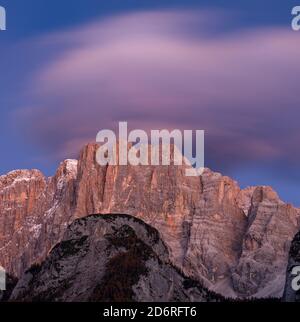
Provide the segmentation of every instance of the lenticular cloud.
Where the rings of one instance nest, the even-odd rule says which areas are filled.
[[[291,162],[290,155],[299,159],[299,152],[294,150],[300,135],[297,122],[300,115],[296,90],[300,68],[297,55],[300,51],[300,44],[294,33],[276,28],[222,32],[223,27],[226,23],[226,14],[210,12],[188,12],[183,13],[162,11],[149,13],[140,12],[128,15],[118,16],[75,29],[49,35],[37,41],[37,45],[57,48],[59,53],[50,60],[46,60],[34,73],[25,105],[31,108],[21,108],[19,112],[32,140],[37,144],[47,143],[50,152],[59,158],[77,151],[82,143],[95,138],[96,133],[103,128],[113,128],[120,121],[127,121],[135,127],[147,130],[164,128],[205,129],[209,157],[213,160],[222,160],[222,167],[229,167],[246,162],[287,158],[285,162]]]

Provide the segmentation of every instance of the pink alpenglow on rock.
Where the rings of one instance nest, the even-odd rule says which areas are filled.
[[[158,230],[162,239],[169,249],[170,260],[188,276],[201,282],[210,289],[229,297],[245,297],[252,296],[263,297],[272,296],[281,297],[284,289],[285,274],[291,240],[300,228],[300,210],[284,203],[270,187],[254,187],[243,190],[232,179],[206,169],[200,177],[186,177],[185,172],[189,165],[150,166],[114,165],[100,166],[95,159],[99,144],[88,144],[81,152],[79,161],[69,160],[62,162],[54,177],[46,178],[37,170],[28,170],[16,171],[0,177],[0,263],[9,274],[19,276],[34,263],[38,263],[45,259],[50,251],[62,238],[67,228],[75,219],[98,213],[127,214],[141,219]]]

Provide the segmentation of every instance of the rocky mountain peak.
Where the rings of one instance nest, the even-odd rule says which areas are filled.
[[[68,159],[62,162],[61,162],[57,170],[55,175],[52,179],[54,182],[58,191],[62,190],[68,183],[71,180],[76,180],[77,178],[77,174],[78,162],[79,161],[75,160]]]
[[[262,203],[271,203],[284,204],[284,202],[280,200],[279,196],[278,196],[277,192],[274,191],[272,187],[268,186],[259,186],[258,188],[257,186],[253,192],[252,198],[252,202],[253,204]]]
[[[38,180],[40,178],[44,178],[44,175],[38,170],[15,170],[10,172],[5,175],[0,176],[0,189],[5,189],[12,188],[20,183],[27,184],[34,180]]]
[[[94,302],[99,301],[115,301],[119,302],[136,301],[178,301],[182,302],[199,301],[216,301],[222,299],[201,286],[201,284],[186,277],[170,263],[168,250],[157,231],[140,220],[126,215],[114,214],[112,215],[92,215],[76,221],[67,229],[61,242],[54,247],[45,261],[39,265],[32,266],[19,281],[11,296],[11,301],[61,301],[65,302],[80,301]]]
[[[4,266],[12,275],[20,276],[31,264],[43,261],[54,246],[61,241],[67,228],[74,220],[95,213],[127,214],[139,218],[159,231],[162,239],[168,248],[170,260],[188,276],[203,283],[211,289],[228,296],[281,296],[284,285],[285,272],[291,240],[300,227],[299,210],[282,202],[271,187],[250,187],[242,190],[237,183],[230,178],[206,169],[200,177],[186,177],[184,166],[120,166],[116,165],[100,166],[96,161],[97,144],[88,144],[83,149],[78,160],[67,160],[61,163],[54,177],[47,179],[39,172],[11,174],[0,178],[0,222],[0,265]],[[33,177],[34,181],[19,181],[23,178]]]

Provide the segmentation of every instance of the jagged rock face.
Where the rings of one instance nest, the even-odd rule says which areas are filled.
[[[244,237],[242,252],[237,266],[234,271],[233,278],[233,284],[235,289],[242,295],[246,296],[256,294],[260,297],[271,295],[281,297],[285,278],[285,272],[288,254],[291,241],[296,232],[299,225],[299,211],[291,206],[283,203],[275,192],[269,187],[258,187],[254,191],[248,216],[248,225],[247,232]]]
[[[16,247],[10,243],[9,235],[17,234],[15,227],[11,225],[8,230],[6,240],[0,242],[4,246],[3,257],[7,256],[4,262],[0,256],[0,262],[10,273],[18,276],[33,263],[43,260],[54,245],[60,241],[68,224],[74,220],[95,213],[126,213],[141,219],[158,230],[168,248],[172,262],[187,275],[204,283],[208,288],[227,296],[281,296],[283,291],[285,271],[291,239],[300,228],[299,210],[283,203],[272,189],[267,187],[253,187],[241,190],[235,181],[206,169],[201,177],[188,177],[184,174],[187,166],[99,166],[96,161],[97,144],[89,144],[83,149],[78,164],[74,161],[64,161],[54,177],[47,179],[40,174],[43,184],[36,196],[36,202],[28,214],[26,203],[22,204],[22,229],[19,233],[23,241]],[[15,215],[13,209],[6,217],[14,221]],[[22,191],[21,186],[18,191],[15,198],[19,198]],[[28,180],[26,190],[32,184]]]
[[[26,260],[23,256],[24,250],[30,239],[38,237],[41,226],[37,226],[31,216],[32,213],[40,199],[42,198],[47,184],[47,180],[42,173],[36,170],[19,170],[0,177],[0,257],[1,265],[13,274],[22,271],[26,265]]]
[[[69,222],[70,216],[70,208],[72,204],[74,195],[73,188],[74,181],[77,173],[77,161],[71,160],[67,160],[62,162],[56,174],[53,178],[45,178],[42,173],[37,170],[24,170],[12,172],[0,178],[0,263],[12,276],[19,276],[34,262],[39,261],[45,257],[51,247],[57,243],[62,236]]]
[[[125,212],[144,220],[158,229],[169,248],[173,262],[188,275],[201,280],[210,288],[227,296],[281,296],[283,291],[285,270],[290,242],[299,226],[299,210],[283,203],[270,187],[250,187],[242,191],[234,180],[206,169],[202,177],[185,177],[185,167],[168,166],[149,167],[115,166],[99,167],[95,161],[97,145],[88,145],[83,151],[79,162],[75,217],[82,217],[85,213],[104,212]],[[255,244],[256,236],[260,236],[260,242]]]
[[[217,290],[219,285],[225,283],[231,277],[231,270],[237,263],[247,222],[247,218],[242,210],[237,205],[237,197],[240,190],[235,182],[227,177],[223,177],[219,174],[207,171],[201,176],[202,188],[202,192],[199,196],[199,201],[195,210],[190,224],[189,235],[183,266],[186,273],[195,278],[201,277],[206,280],[206,285]]]
[[[95,157],[98,145],[88,145],[83,151],[81,155],[78,167],[78,177],[76,193],[76,200],[75,217],[82,217],[89,213],[127,213],[142,219],[158,229],[165,238],[172,251],[171,255],[176,262],[182,262],[184,255],[184,245],[188,241],[184,237],[188,224],[191,220],[202,189],[201,182],[198,177],[185,177],[185,167],[172,166],[113,166],[101,167],[95,162]]]
[[[240,209],[242,209],[245,215],[248,216],[250,208],[251,207],[253,194],[257,187],[248,187],[240,191],[237,197],[237,203]]]
[[[33,266],[18,283],[13,292],[10,301],[61,301],[65,302],[100,301],[181,301],[214,301],[221,298],[216,296],[202,287],[197,283],[187,278],[171,265],[167,248],[156,230],[141,221],[129,216],[128,215],[94,215],[76,221],[68,228],[62,241],[51,252],[45,261],[39,266]]]
[[[298,232],[293,241],[290,250],[289,255],[289,259],[286,274],[286,281],[284,293],[283,297],[283,301],[288,302],[300,302],[300,280],[299,276],[300,272],[300,232]]]
[[[40,201],[39,206],[34,210],[34,215],[38,223],[42,228],[38,238],[35,239],[31,247],[37,256],[35,262],[38,262],[44,259],[47,255],[50,249],[59,241],[60,241],[68,225],[73,221],[72,210],[75,201],[74,199],[74,195],[77,173],[77,160],[67,160],[61,163],[54,177],[50,178],[45,193],[46,197]]]
[[[177,266],[182,268],[186,273],[194,278],[205,280],[208,287],[220,280],[228,279],[230,275],[230,269],[236,264],[241,247],[247,221],[245,214],[238,206],[236,200],[240,190],[235,182],[227,177],[223,177],[206,169],[202,177],[185,177],[185,167],[172,166],[113,166],[101,167],[96,164],[95,159],[97,145],[88,145],[82,153],[79,164],[76,197],[76,217],[80,217],[88,213],[100,212],[105,213],[117,213],[124,212],[142,219],[149,224],[158,229],[169,247],[172,259]]]

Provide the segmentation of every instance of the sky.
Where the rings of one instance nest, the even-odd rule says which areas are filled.
[[[251,185],[272,185],[284,201],[300,206],[300,172],[298,168],[300,157],[299,141],[300,137],[300,88],[299,81],[300,33],[291,29],[291,11],[300,1],[218,0],[72,0],[0,0],[0,5],[7,9],[7,31],[0,31],[0,174],[19,168],[37,168],[51,176],[62,159],[76,157],[84,144],[95,140],[98,131],[105,128],[114,129],[119,121],[127,121],[132,129],[202,129],[206,130],[205,145],[205,162],[207,167],[232,177],[243,187]]]

